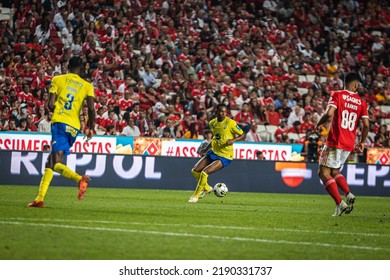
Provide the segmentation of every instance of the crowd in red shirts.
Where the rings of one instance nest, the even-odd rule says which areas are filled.
[[[346,72],[357,71],[363,81],[358,93],[368,101],[371,125],[368,146],[390,147],[389,129],[384,120],[390,116],[383,106],[390,105],[389,44],[390,24],[390,9],[387,1],[326,1],[249,0],[245,1],[217,0],[148,0],[37,1],[18,0],[9,2],[13,12],[11,19],[0,21],[0,131],[47,131],[51,116],[47,107],[48,91],[52,76],[66,73],[68,58],[73,55],[80,55],[87,62],[82,76],[94,85],[96,98],[96,133],[119,136],[132,118],[139,129],[135,133],[143,136],[195,138],[203,134],[217,104],[226,103],[230,115],[248,132],[253,124],[278,126],[274,142],[289,142],[288,132],[309,133],[326,107],[331,91],[343,88],[343,77]],[[85,111],[80,117],[83,124],[87,122]]]

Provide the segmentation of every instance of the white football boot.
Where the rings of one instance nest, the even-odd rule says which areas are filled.
[[[354,207],[354,203],[356,199],[354,195],[350,192],[349,192],[346,197],[346,203],[347,203],[349,207],[350,208],[345,211],[346,214],[350,214],[352,211]]]
[[[350,214],[350,208],[346,202],[342,201],[341,202],[341,203],[336,206],[335,213],[331,216],[340,216],[345,212],[349,211]]]

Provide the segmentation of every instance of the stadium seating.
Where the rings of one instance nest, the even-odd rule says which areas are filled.
[[[390,105],[381,105],[380,108],[381,112],[385,115],[386,118],[390,118]]]
[[[289,132],[288,135],[289,139],[292,140],[296,141],[299,140],[299,135],[296,133]]]
[[[234,118],[240,110],[231,110],[231,114],[232,118]]]
[[[274,133],[275,134],[277,127],[278,126],[270,125],[258,125],[257,127],[257,131],[255,131],[259,134],[262,141],[267,142],[273,142],[277,141],[275,139]]]
[[[10,8],[1,7],[0,10],[0,21],[9,21],[12,17],[12,12]]]
[[[383,120],[383,124],[387,125],[387,131],[390,131],[390,118],[386,118],[384,119]]]
[[[303,88],[299,87],[298,90],[299,94],[303,95],[304,94],[308,93],[308,88]]]
[[[302,88],[303,88],[307,89],[311,87],[315,79],[315,75],[298,75],[299,86]]]

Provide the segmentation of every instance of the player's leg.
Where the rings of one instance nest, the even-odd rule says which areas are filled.
[[[38,196],[32,202],[27,205],[30,207],[37,207],[41,208],[45,207],[43,202],[50,184],[52,180],[53,176],[53,158],[55,158],[55,156],[52,152],[48,157],[43,175],[41,179],[38,192]]]
[[[74,181],[77,183],[81,180],[82,176],[70,169],[69,167],[62,163],[63,156],[64,152],[62,151],[56,153],[55,163],[54,164],[53,169],[62,176],[66,178]]]
[[[53,172],[55,164],[59,161],[62,161],[63,154],[63,150],[69,147],[68,141],[68,137],[65,128],[63,124],[56,123],[52,125],[52,145],[51,152],[48,157],[48,159],[46,163],[45,168],[39,187],[38,195],[34,201],[28,204],[28,206],[33,207],[44,207],[43,202],[53,177]]]
[[[204,156],[194,165],[194,166],[191,170],[191,172],[197,183],[199,180],[201,172],[207,165],[211,163],[211,161],[208,157]]]
[[[213,173],[224,168],[224,166],[221,160],[215,160],[202,170],[201,177],[199,181],[204,186],[203,188],[206,193],[210,192],[212,189],[212,188],[208,183],[208,176]],[[202,176],[203,174],[203,178]]]
[[[336,205],[340,203],[342,199],[338,191],[337,185],[335,180],[334,179],[331,175],[331,168],[328,167],[323,165],[320,165],[318,174],[326,190],[333,199],[335,201]]]
[[[204,156],[195,164],[191,171],[197,182],[197,185],[194,193],[191,197],[189,201],[190,202],[197,202],[199,196],[203,189],[203,187],[201,187],[199,183],[201,178],[202,170],[211,163],[211,159],[209,157],[205,156]]]
[[[223,163],[219,160],[215,160],[208,165],[202,170],[199,181],[198,182],[197,188],[194,194],[195,197],[199,197],[200,192],[203,190],[208,193],[211,189],[211,187],[208,183],[208,176],[213,173],[223,168]]]
[[[345,178],[339,171],[339,169],[336,169],[332,170],[332,176],[335,180],[337,184],[337,185],[342,191],[343,192],[346,199],[346,202],[350,208],[345,211],[346,215],[347,214],[351,213],[354,207],[354,203],[356,199],[354,195],[350,192],[349,186]]]
[[[342,213],[346,212],[350,213],[350,209],[348,205],[348,204],[343,201],[338,191],[338,189],[336,181],[331,176],[331,168],[321,165],[320,164],[319,172],[319,176],[324,185],[324,186],[326,190],[336,203],[336,207],[335,212],[332,216],[340,216]]]
[[[87,189],[88,185],[91,180],[90,177],[85,175],[83,176],[72,170],[69,167],[62,163],[63,154],[68,155],[70,154],[70,150],[73,145],[75,141],[79,131],[74,128],[64,124],[58,124],[60,133],[60,138],[59,136],[57,141],[53,144],[53,150],[59,152],[58,156],[55,158],[55,162],[53,166],[53,170],[57,172],[66,178],[75,181],[78,185],[79,192],[78,193],[78,198],[79,200],[83,199]]]
[[[326,190],[336,203],[336,210],[334,216],[339,216],[347,210],[348,210],[348,206],[342,199],[338,191],[338,187],[336,182],[332,175],[332,170],[339,169],[341,165],[339,159],[339,150],[331,147],[324,146],[319,162],[319,169],[318,174]]]

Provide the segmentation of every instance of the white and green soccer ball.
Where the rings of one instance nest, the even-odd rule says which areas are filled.
[[[228,191],[228,188],[225,183],[218,183],[216,184],[215,184],[213,188],[214,192],[215,195],[219,197],[223,197],[227,195]]]

